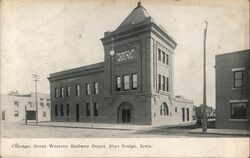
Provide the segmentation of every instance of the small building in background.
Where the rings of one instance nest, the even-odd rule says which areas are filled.
[[[207,106],[206,107],[206,115],[208,119],[215,118],[216,117],[215,110],[213,107]],[[195,116],[196,119],[202,119],[202,105],[198,106],[194,106]]]
[[[250,49],[246,50],[230,53],[218,55],[216,57],[216,67],[215,65],[216,73],[216,128],[233,129],[250,129],[250,106],[249,102],[250,98]]]
[[[11,122],[16,122],[25,121],[25,107],[26,107],[29,114],[28,117],[33,119],[37,116],[35,116],[36,110],[36,102],[35,93],[25,94],[20,94],[17,92],[11,92],[8,94],[1,94],[1,119],[2,121]],[[51,108],[50,102],[50,98],[49,94],[37,93],[38,111],[38,121],[49,121],[51,120],[50,111],[50,106]]]

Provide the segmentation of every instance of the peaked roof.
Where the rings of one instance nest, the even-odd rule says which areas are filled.
[[[136,8],[131,12],[119,26],[117,29],[119,29],[120,28],[128,25],[141,23],[145,21],[148,17],[151,17],[146,10],[141,4],[141,2],[138,2],[138,4]]]

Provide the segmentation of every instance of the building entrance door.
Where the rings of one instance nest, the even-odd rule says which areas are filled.
[[[130,109],[122,109],[122,123],[130,123],[130,119],[131,121],[130,116]]]
[[[2,120],[5,120],[5,111],[2,111]]]
[[[133,121],[133,106],[130,104],[126,102],[124,103],[123,103],[119,106],[118,111],[118,115],[117,117],[118,123],[132,123]]]
[[[185,108],[182,108],[182,121],[185,122]]]
[[[27,115],[26,116],[27,118],[25,119],[30,120],[36,120],[36,111],[29,111],[31,110],[27,111]]]
[[[79,104],[76,104],[76,121],[79,122]]]

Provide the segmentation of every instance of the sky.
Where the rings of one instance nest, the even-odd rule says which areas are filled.
[[[36,74],[40,76],[40,80],[38,84],[38,91],[44,93],[49,93],[49,83],[47,79],[50,73],[56,72],[104,61],[104,53],[102,44],[100,40],[104,35],[104,32],[115,30],[119,25],[137,5],[137,0],[70,0],[56,0],[52,1],[44,0],[13,0],[11,1],[3,0],[1,8],[1,94],[5,94],[11,91],[17,90],[21,93],[28,93],[35,90],[35,84],[32,78],[32,74]],[[160,0],[141,0],[141,3],[155,21],[166,29],[170,36],[178,43],[174,57],[174,91],[175,95],[182,95],[189,99],[193,100],[195,105],[202,104],[203,78],[203,33],[205,26],[205,20],[208,21],[207,46],[207,101],[209,106],[215,107],[215,55],[224,53],[228,53],[241,50],[249,49],[249,0],[170,0],[166,1]]]

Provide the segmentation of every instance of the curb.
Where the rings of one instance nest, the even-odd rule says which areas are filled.
[[[232,135],[239,136],[250,137],[250,134],[246,134],[248,133],[244,134],[230,133],[213,133],[209,132],[211,133],[207,132],[206,133],[200,132],[194,132],[191,131],[187,133],[194,134],[203,134],[216,135]]]

